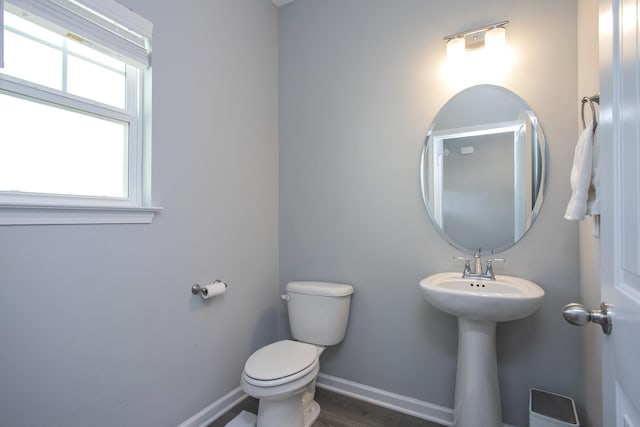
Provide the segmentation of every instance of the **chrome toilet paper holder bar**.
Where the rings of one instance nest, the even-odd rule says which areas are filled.
[[[195,284],[191,287],[191,291],[193,295],[198,295],[202,294],[207,291],[206,290],[203,286],[202,288],[199,284]],[[228,288],[228,284],[218,279],[217,279],[212,283],[215,284],[220,283],[224,284],[225,288]]]

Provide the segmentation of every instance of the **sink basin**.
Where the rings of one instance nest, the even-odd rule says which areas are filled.
[[[420,288],[425,299],[433,306],[446,313],[468,320],[492,322],[501,322],[514,320],[526,317],[534,313],[541,306],[545,291],[535,283],[525,279],[510,276],[496,275],[496,280],[482,280],[463,278],[460,272],[446,272],[432,275],[420,281]]]

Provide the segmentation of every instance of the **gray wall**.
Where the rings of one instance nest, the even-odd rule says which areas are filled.
[[[583,338],[581,352],[583,356],[582,365],[583,395],[584,404],[581,422],[587,427],[597,427],[602,426],[602,356],[601,340],[603,336],[600,327],[585,327],[580,329]],[[595,94],[599,89],[598,31],[598,0],[581,0],[578,4],[578,98]],[[580,225],[580,281],[581,291],[580,302],[591,308],[598,308],[601,302],[600,293],[600,250],[599,239],[594,237],[594,221],[592,217],[587,217]],[[591,112],[586,105],[585,120],[591,120]],[[582,132],[582,122],[579,118],[579,128]]]
[[[457,254],[430,225],[420,198],[418,175],[419,152],[427,129],[438,110],[463,85],[447,81],[440,72],[445,56],[444,35],[506,19],[510,21],[506,37],[517,58],[504,80],[497,82],[521,96],[534,110],[542,124],[549,143],[550,158],[549,185],[545,204],[531,231],[517,245],[503,253],[508,263],[497,267],[498,273],[518,275],[539,283],[547,293],[542,309],[530,318],[498,325],[498,353],[505,423],[526,426],[528,387],[537,387],[577,397],[582,370],[573,362],[580,346],[580,331],[561,320],[561,307],[579,296],[578,226],[562,219],[570,193],[568,179],[577,132],[575,117],[578,104],[576,38],[577,2],[508,0],[468,1],[298,0],[281,9],[279,17],[280,86],[280,284],[296,279],[315,279],[352,283],[356,288],[346,340],[323,354],[322,371],[345,379],[452,408],[457,332],[455,319],[429,306],[419,294],[417,282],[428,274],[463,268],[450,259]],[[281,322],[281,335],[286,336],[286,322]]]
[[[154,22],[153,163],[153,203],[165,208],[151,225],[57,226],[34,226],[0,227],[0,426],[175,426],[238,386],[243,363],[254,349],[272,340],[276,333],[278,270],[277,10],[270,1],[240,0],[161,2],[150,0],[121,0]],[[205,302],[189,293],[192,283],[205,283],[218,278],[228,281],[231,287],[222,298]]]

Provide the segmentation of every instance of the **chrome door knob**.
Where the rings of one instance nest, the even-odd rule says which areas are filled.
[[[600,309],[589,310],[581,304],[575,303],[571,303],[566,305],[563,310],[563,317],[570,323],[579,326],[583,326],[590,322],[596,323],[601,325],[602,329],[605,334],[610,334],[612,329],[612,319],[608,309],[609,305],[603,302],[600,307]]]

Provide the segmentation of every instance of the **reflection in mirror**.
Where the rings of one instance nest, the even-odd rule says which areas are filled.
[[[546,170],[546,141],[540,125],[533,112],[520,97],[505,88],[489,85],[480,85],[463,90],[448,101],[438,113],[427,134],[422,153],[420,173],[423,199],[432,222],[450,244],[466,253],[473,253],[480,250],[484,253],[497,253],[515,244],[532,225],[543,201]]]

